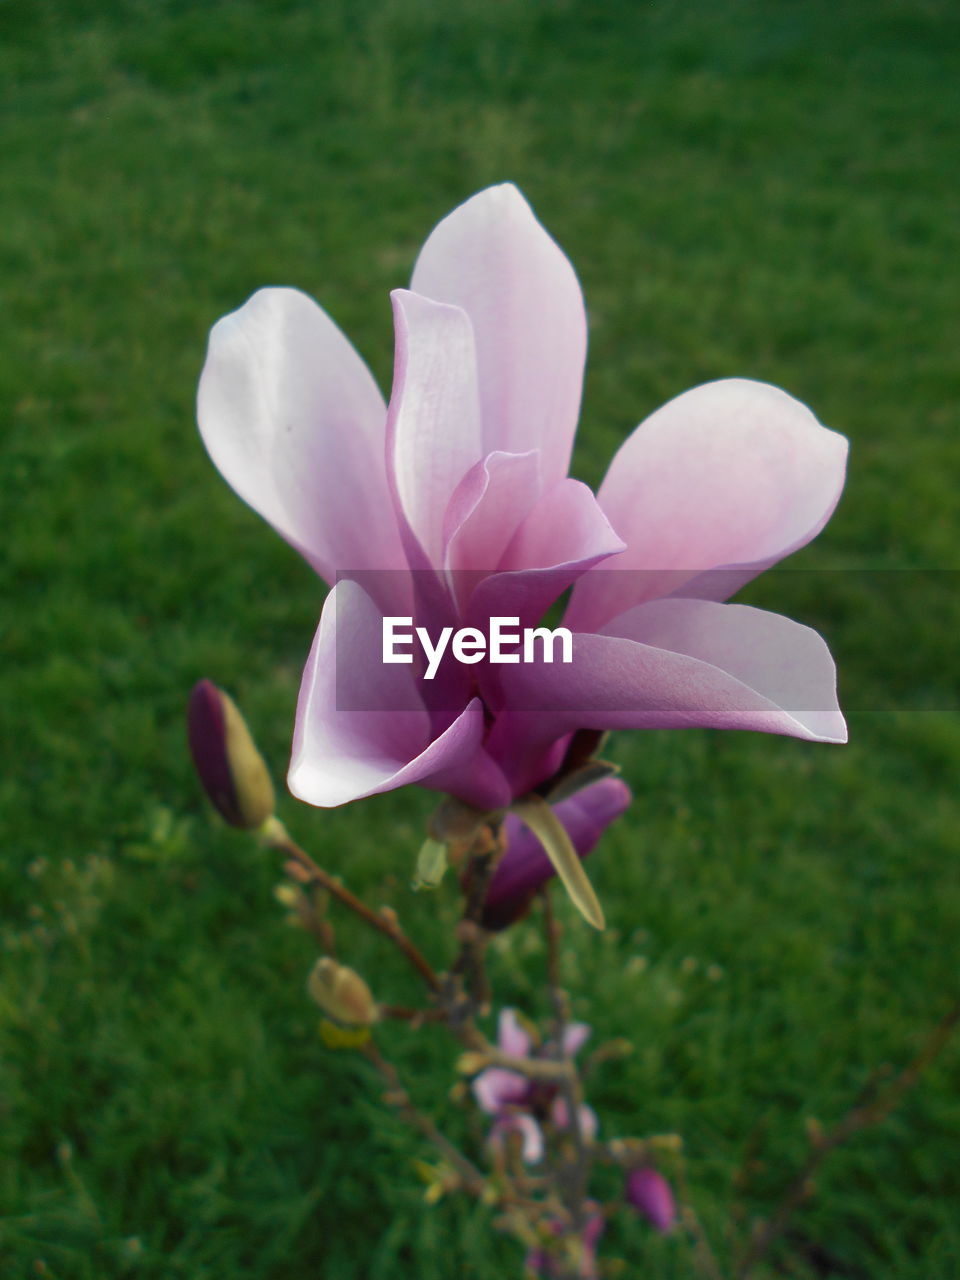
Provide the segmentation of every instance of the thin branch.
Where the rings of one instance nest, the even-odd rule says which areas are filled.
[[[429,1117],[417,1109],[401,1081],[397,1070],[382,1054],[371,1039],[364,1048],[364,1054],[378,1070],[388,1086],[387,1100],[440,1151],[446,1161],[459,1175],[465,1189],[479,1198],[486,1193],[487,1182],[479,1168],[454,1146]]]
[[[553,1035],[557,1064],[565,1069],[559,1084],[560,1094],[566,1107],[568,1124],[574,1147],[574,1158],[570,1166],[567,1205],[577,1231],[582,1230],[586,1219],[584,1204],[589,1173],[590,1155],[581,1122],[580,1110],[582,1092],[575,1063],[565,1050],[565,1035],[567,1026],[568,1006],[566,995],[561,986],[560,961],[561,927],[554,913],[549,883],[540,890],[547,955],[548,984],[554,1016]]]
[[[469,1013],[490,1004],[491,994],[485,964],[485,958],[488,936],[481,923],[489,884],[497,864],[505,848],[502,826],[483,825],[478,830],[469,853],[463,880],[465,898],[463,914],[458,930],[460,949],[451,971],[453,975],[463,978],[473,1006]]]
[[[828,1155],[856,1132],[877,1125],[887,1118],[918,1080],[923,1072],[943,1049],[960,1021],[960,1000],[958,1000],[935,1028],[914,1060],[897,1075],[887,1087],[877,1090],[873,1098],[851,1108],[832,1130],[818,1137],[806,1161],[791,1183],[774,1215],[754,1236],[735,1272],[737,1280],[744,1280],[785,1230],[794,1212],[808,1197],[813,1177]]]
[[[276,820],[263,835],[268,846],[285,854],[291,860],[287,868],[296,867],[300,872],[294,876],[301,883],[319,885],[371,927],[386,936],[403,954],[407,960],[433,992],[438,993],[441,986],[440,979],[424,956],[404,932],[395,913],[389,907],[376,912],[317,864],[304,849],[295,843],[281,823]]]

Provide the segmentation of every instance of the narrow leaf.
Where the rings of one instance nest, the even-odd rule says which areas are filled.
[[[411,887],[414,891],[433,889],[439,886],[448,867],[447,845],[431,837],[425,841],[419,852],[414,876]]]
[[[514,802],[512,809],[538,838],[575,906],[589,923],[599,930],[605,927],[603,910],[566,831],[551,807],[542,797],[531,794]]]

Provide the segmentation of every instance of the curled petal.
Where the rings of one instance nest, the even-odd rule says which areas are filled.
[[[586,317],[579,282],[566,256],[537,220],[522,194],[509,183],[482,191],[457,208],[435,228],[422,249],[413,274],[412,288],[422,295],[461,307],[471,319],[476,342],[484,446],[483,453],[499,450],[514,453],[540,449],[544,485],[565,477],[579,412],[586,347]]]
[[[499,1115],[514,1106],[523,1105],[529,1094],[529,1085],[527,1079],[517,1072],[497,1067],[490,1067],[478,1074],[472,1082],[472,1087],[477,1103],[486,1114]]]
[[[516,1057],[524,1057],[529,1054],[531,1047],[531,1039],[529,1034],[520,1022],[514,1009],[504,1008],[499,1015],[498,1026],[498,1044],[503,1053]]]
[[[538,1163],[543,1157],[545,1147],[542,1131],[536,1121],[529,1114],[517,1113],[499,1117],[495,1122],[490,1133],[491,1142],[502,1142],[505,1136],[512,1132],[518,1132],[522,1138],[522,1158],[528,1163]]]
[[[288,783],[293,794],[309,803],[327,808],[414,782],[444,790],[479,808],[495,808],[502,804],[506,783],[499,769],[483,750],[484,718],[480,699],[473,699],[439,735],[422,703],[410,666],[384,664],[381,660],[382,613],[358,584],[345,579],[328,595],[302,682]]]
[[[521,626],[534,626],[554,601],[587,570],[624,550],[624,543],[613,529],[588,486],[567,478],[548,490],[520,524],[503,553],[496,573],[485,579],[476,589],[471,599],[468,614],[470,622],[480,626],[490,616],[519,617]]]

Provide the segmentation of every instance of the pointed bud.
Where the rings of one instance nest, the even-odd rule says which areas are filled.
[[[652,1166],[643,1166],[630,1171],[626,1179],[625,1195],[628,1202],[651,1223],[660,1234],[668,1234],[676,1220],[676,1209],[672,1190],[664,1177]]]
[[[509,814],[503,824],[507,848],[491,879],[484,906],[482,924],[488,931],[499,931],[513,923],[526,913],[538,889],[556,873],[554,866],[537,837],[513,814]],[[631,791],[620,778],[607,777],[590,785],[552,807],[565,830],[576,853],[581,860],[595,847],[607,826],[624,812],[632,799]]]
[[[188,737],[195,768],[210,800],[229,824],[240,829],[253,830],[261,827],[274,813],[274,789],[269,773],[241,714],[232,699],[208,680],[201,680],[193,687],[188,704]]]
[[[353,1027],[366,1027],[372,1025],[378,1018],[377,1005],[368,986],[361,976],[351,969],[338,963],[329,957],[322,957],[316,963],[309,976],[307,987],[310,996],[326,1014],[340,1024]]]

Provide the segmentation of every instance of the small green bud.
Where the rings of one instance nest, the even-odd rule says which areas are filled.
[[[368,1027],[378,1020],[377,1005],[367,984],[359,974],[329,957],[321,957],[314,966],[310,974],[307,985],[309,995],[327,1015],[341,1025],[349,1027]]]
[[[431,837],[423,843],[418,855],[412,887],[414,891],[433,889],[439,886],[448,866],[447,845]]]

